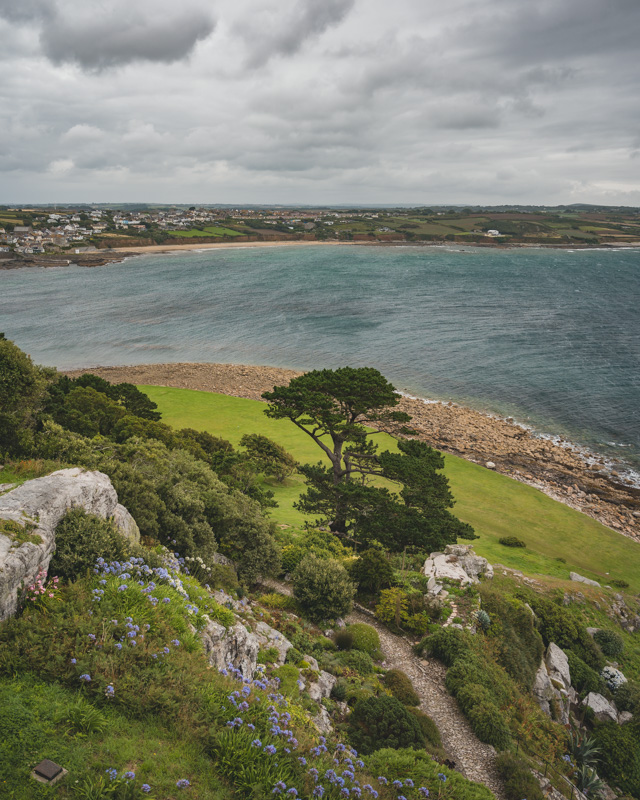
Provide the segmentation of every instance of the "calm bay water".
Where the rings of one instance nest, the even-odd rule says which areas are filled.
[[[0,328],[37,362],[62,368],[187,361],[205,361],[273,365],[300,369],[368,365],[377,367],[400,389],[419,396],[450,400],[517,419],[544,433],[560,435],[605,455],[622,458],[637,470],[640,466],[640,250],[562,250],[395,247],[391,248],[321,246],[232,249],[140,257],[99,268],[64,267],[0,272]]]

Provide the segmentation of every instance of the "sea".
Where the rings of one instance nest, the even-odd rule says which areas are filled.
[[[38,363],[63,368],[191,361],[268,365],[301,369],[374,366],[400,390],[417,397],[453,402],[517,421],[543,436],[565,441],[609,460],[611,466],[640,486],[640,249],[563,249],[394,246],[390,247],[321,245],[184,251],[140,256],[100,267],[32,268],[0,272],[0,329]]]

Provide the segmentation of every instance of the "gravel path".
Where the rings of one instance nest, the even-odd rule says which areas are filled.
[[[428,661],[416,656],[408,640],[392,633],[369,613],[363,610],[353,610],[346,620],[350,623],[363,622],[375,628],[378,632],[386,667],[400,669],[408,675],[421,701],[420,708],[432,718],[440,732],[444,748],[456,765],[456,769],[467,778],[486,785],[499,800],[504,800],[504,792],[501,780],[496,771],[495,762],[496,753],[493,747],[479,741],[454,699],[448,692],[445,685],[446,667],[434,659]],[[291,586],[274,580],[265,580],[264,585],[283,594],[291,596]]]
[[[379,635],[386,666],[401,669],[409,676],[421,700],[420,708],[432,718],[439,729],[444,747],[460,772],[467,778],[484,784],[501,800],[504,796],[502,785],[495,768],[495,750],[490,746],[479,741],[455,701],[445,687],[446,668],[438,661],[434,659],[427,661],[416,656],[407,640],[392,633],[368,614],[355,610],[348,618],[348,622],[364,622],[376,628]]]

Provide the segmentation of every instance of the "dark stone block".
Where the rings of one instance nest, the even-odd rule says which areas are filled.
[[[59,765],[48,759],[45,759],[36,766],[34,770],[35,774],[47,781],[51,781],[62,772],[63,768]]]

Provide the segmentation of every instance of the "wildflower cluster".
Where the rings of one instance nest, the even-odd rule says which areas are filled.
[[[41,567],[33,583],[25,588],[22,598],[24,603],[32,603],[42,610],[46,608],[47,603],[53,600],[59,599],[59,578],[56,576],[47,581],[47,570]]]
[[[146,796],[150,795],[151,787],[148,783],[143,783],[138,787],[135,772],[129,770],[119,774],[116,768],[109,768],[105,770],[108,781],[106,789],[100,796],[111,796],[117,792],[119,786],[126,786],[126,797],[131,798],[140,797],[139,792]],[[123,796],[120,793],[116,796]],[[102,784],[101,789],[105,788]]]

